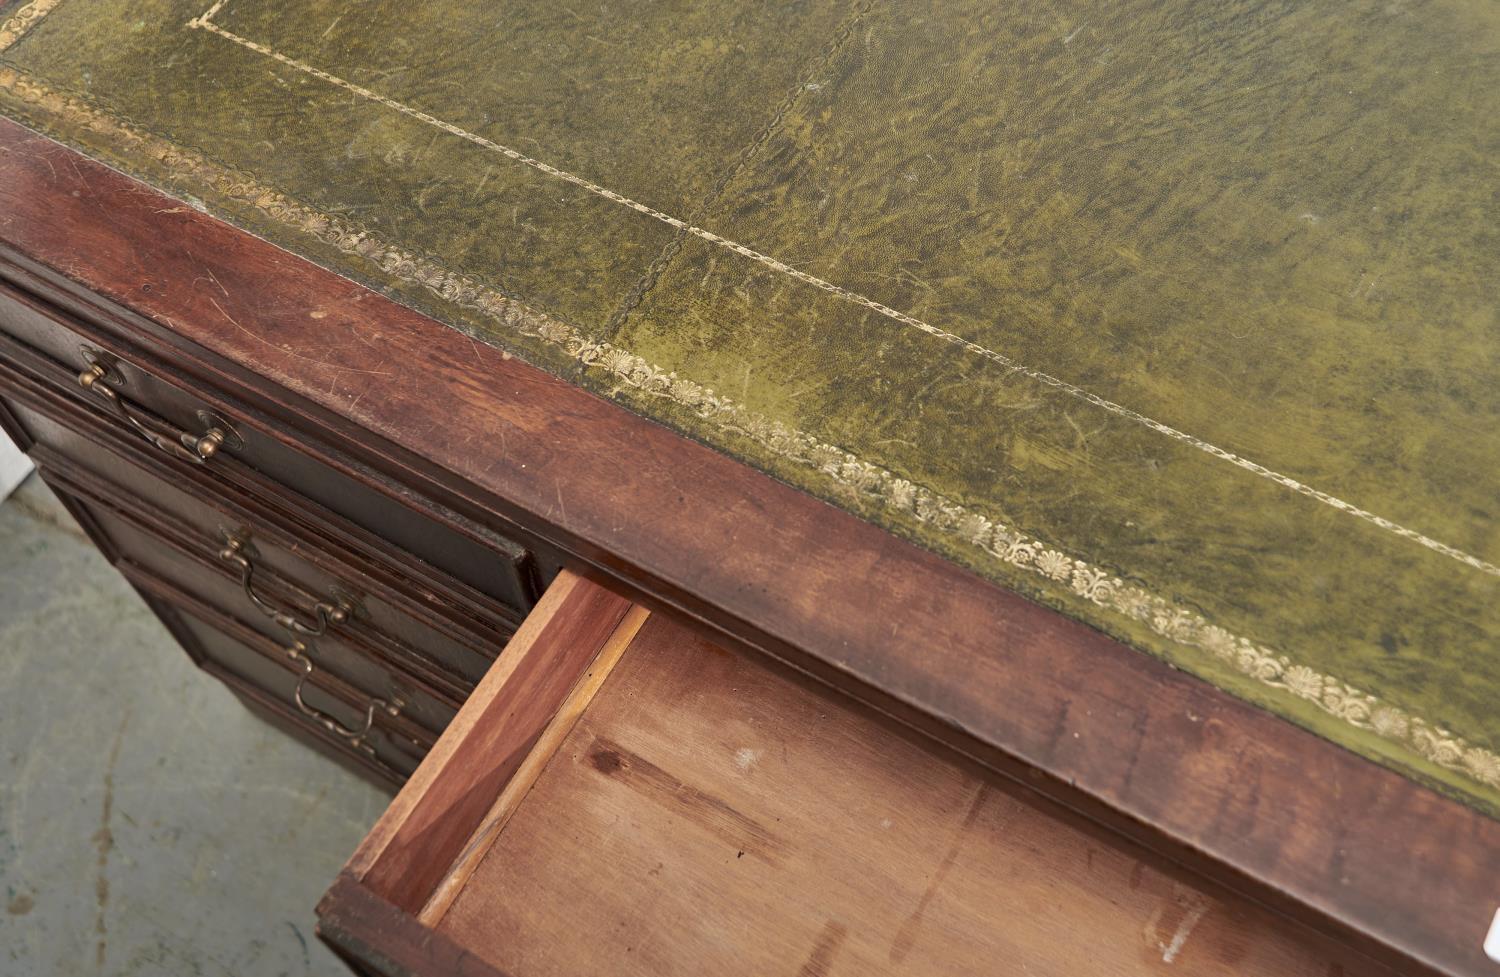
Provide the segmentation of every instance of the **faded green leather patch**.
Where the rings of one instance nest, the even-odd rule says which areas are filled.
[[[1120,4],[852,3],[479,4],[261,0],[32,0],[0,11],[0,110],[251,230],[702,440],[1487,812],[1500,812],[1500,525],[1500,9],[1488,0],[1322,4],[1132,0]]]

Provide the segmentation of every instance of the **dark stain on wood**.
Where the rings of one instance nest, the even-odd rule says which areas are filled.
[[[607,776],[612,776],[619,772],[624,766],[624,761],[620,754],[611,750],[600,748],[596,748],[590,753],[588,758],[592,766],[601,773]]]
[[[674,807],[700,826],[729,842],[737,852],[754,856],[774,865],[780,861],[786,846],[762,825],[739,812],[722,800],[684,782],[644,758],[605,738],[596,737],[587,751],[587,760],[595,770],[659,802]]]
[[[1255,938],[1255,925],[1248,920],[1243,912],[1232,910],[1227,912],[1216,906],[1208,915],[1206,935],[1211,938],[1208,945],[1217,960],[1231,967],[1235,967],[1249,955],[1251,940]],[[1330,966],[1338,967],[1337,963]]]
[[[798,972],[798,977],[825,977],[830,971],[832,963],[848,934],[847,926],[830,920],[822,928],[807,959]]]
[[[973,827],[988,791],[983,783],[981,783],[959,828],[927,887],[913,911],[904,922],[892,942],[889,959],[893,964],[902,962],[912,950],[929,904],[953,867],[965,837]]]

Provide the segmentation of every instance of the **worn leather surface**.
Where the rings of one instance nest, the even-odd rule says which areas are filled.
[[[1500,527],[1500,8],[1488,0],[1298,4],[1265,0],[1080,2],[511,3],[230,0],[202,19],[210,0],[31,0],[0,12],[0,110],[275,241],[690,434],[1371,757],[1493,813],[1500,810]]]

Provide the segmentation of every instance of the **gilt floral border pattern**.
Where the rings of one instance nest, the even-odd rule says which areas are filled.
[[[1265,687],[1304,700],[1354,728],[1372,732],[1427,761],[1492,788],[1500,788],[1500,755],[1348,684],[1210,623],[1199,615],[840,448],[754,412],[704,386],[656,366],[620,347],[590,338],[575,327],[531,309],[472,278],[452,271],[432,259],[386,242],[351,220],[320,213],[255,180],[102,112],[75,95],[58,92],[13,67],[0,65],[0,86],[33,110],[90,130],[154,161],[177,179],[201,182],[226,198],[251,207],[268,218],[378,267],[383,273],[426,289],[440,300],[479,313],[515,335],[540,340],[614,383],[669,402],[782,458],[801,464],[865,499],[910,518],[1007,565],[1037,576],[1047,588],[1060,588],[1146,627],[1168,641],[1204,652]],[[0,27],[1,52],[62,0],[33,0]]]
[[[15,43],[63,0],[32,0],[32,2],[23,4],[17,12],[0,25],[0,52],[4,51]]]

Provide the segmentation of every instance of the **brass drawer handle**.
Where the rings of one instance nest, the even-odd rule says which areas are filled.
[[[294,700],[297,707],[303,714],[315,720],[327,730],[344,739],[352,746],[373,757],[375,753],[367,738],[373,727],[377,710],[395,718],[400,712],[400,704],[391,704],[382,699],[372,697],[367,702],[363,724],[356,728],[345,726],[332,716],[308,704],[303,697],[304,687],[315,671],[314,663],[308,655],[308,646],[298,640],[286,648],[288,655],[302,669],[294,691]]]
[[[122,382],[107,364],[105,355],[85,347],[83,356],[88,367],[77,375],[82,388],[95,394],[109,405],[113,413],[137,430],[149,443],[175,457],[196,464],[204,464],[215,457],[223,447],[239,447],[242,442],[228,422],[208,411],[198,411],[198,417],[208,428],[202,436],[179,430],[170,435],[157,432],[138,418],[127,403],[112,386]]]
[[[248,530],[243,529],[233,532],[220,529],[226,545],[217,553],[220,560],[239,567],[242,587],[251,603],[279,625],[297,634],[313,637],[323,635],[331,626],[342,624],[351,618],[355,608],[352,601],[340,594],[318,602],[312,609],[317,622],[312,625],[305,624],[290,613],[271,604],[255,592],[253,583],[255,550],[251,544]]]
[[[277,624],[293,633],[292,643],[283,649],[300,670],[293,697],[297,709],[329,732],[339,737],[398,780],[405,780],[405,774],[381,760],[368,740],[378,712],[397,718],[405,704],[405,695],[398,691],[390,701],[372,696],[367,699],[363,721],[358,727],[348,726],[304,700],[304,689],[317,668],[312,658],[312,640],[326,633],[331,626],[344,623],[353,615],[355,608],[352,600],[336,592],[332,599],[320,601],[313,608],[317,623],[308,625],[263,599],[253,590],[256,552],[250,540],[250,530],[242,528],[232,532],[221,527],[220,532],[225,544],[218,554],[221,560],[239,567],[242,587],[251,603]],[[297,637],[297,633],[306,636],[307,642]]]

